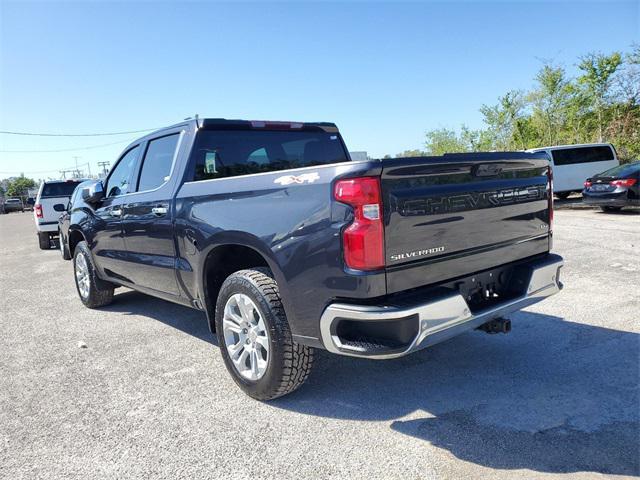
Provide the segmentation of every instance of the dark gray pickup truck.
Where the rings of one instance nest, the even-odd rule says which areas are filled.
[[[561,257],[550,253],[552,242],[552,174],[546,154],[515,152],[465,154],[353,162],[335,124],[195,119],[144,136],[127,147],[103,182],[82,183],[60,225],[62,255],[73,259],[77,289],[83,303],[93,309],[110,303],[116,286],[124,286],[206,312],[211,331],[216,333],[226,366],[238,385],[250,396],[264,401],[289,393],[301,385],[310,373],[315,347],[338,354],[373,359],[397,358],[471,329],[505,333],[511,326],[504,316],[560,291]]]

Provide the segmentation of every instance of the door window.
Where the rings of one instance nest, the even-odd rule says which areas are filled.
[[[170,175],[179,138],[179,134],[174,134],[155,139],[149,142],[143,162],[138,185],[137,191],[146,191],[155,189],[168,181]]]
[[[130,186],[130,179],[137,160],[139,150],[139,146],[136,146],[125,154],[116,165],[108,178],[106,188],[107,196],[110,197],[123,195],[131,191]]]

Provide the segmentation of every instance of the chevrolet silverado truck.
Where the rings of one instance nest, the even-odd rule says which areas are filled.
[[[205,312],[229,373],[244,392],[256,399],[269,400],[293,391],[308,378],[316,349],[366,359],[389,359],[403,356],[475,328],[492,333],[509,331],[511,323],[503,317],[558,292],[562,287],[559,276],[564,260],[551,252],[553,207],[552,172],[545,153],[516,152],[449,154],[442,156],[352,161],[335,124],[196,119],[162,129],[137,140],[127,147],[105,180],[81,185],[78,201],[71,202],[64,232],[80,300],[91,309],[112,303],[115,287],[122,286]]]

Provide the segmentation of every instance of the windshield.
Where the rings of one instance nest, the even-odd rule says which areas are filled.
[[[208,131],[199,132],[192,155],[192,165],[195,165],[194,180],[202,180],[228,177],[318,165],[344,162],[350,160],[338,133],[299,131],[270,131],[242,130]]]
[[[50,197],[68,197],[72,194],[76,187],[82,181],[65,181],[67,182],[46,183],[43,188],[41,198]]]
[[[640,172],[640,161],[629,164],[625,164],[614,167],[599,174],[596,176],[609,177],[626,177]]]

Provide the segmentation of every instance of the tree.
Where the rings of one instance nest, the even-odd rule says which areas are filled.
[[[21,176],[12,180],[9,184],[7,190],[7,195],[11,197],[26,197],[30,188],[36,187],[36,183],[33,179]]]
[[[578,83],[584,87],[587,95],[590,100],[597,117],[597,128],[599,141],[603,142],[604,114],[611,88],[614,74],[618,69],[622,62],[622,57],[619,52],[615,52],[610,55],[606,55],[598,53],[591,53],[581,58],[578,68],[584,73],[578,79]]]
[[[469,151],[467,147],[458,136],[455,131],[444,128],[439,128],[427,132],[426,137],[425,146],[430,155],[442,155],[445,153],[464,152]]]
[[[617,83],[618,97],[628,106],[635,106],[640,104],[640,44],[632,44],[632,51],[625,55],[625,60],[621,66],[615,83]]]
[[[426,153],[420,150],[415,149],[413,150],[406,150],[402,152],[395,155],[396,158],[415,157],[424,156],[427,154]]]
[[[520,122],[525,104],[523,93],[518,90],[512,90],[502,97],[499,97],[497,105],[491,106],[483,105],[480,110],[488,127],[488,130],[485,135],[490,137],[490,141],[494,150],[502,150],[525,149],[525,141]]]
[[[549,64],[545,64],[535,77],[537,84],[537,88],[530,93],[529,98],[533,105],[533,121],[538,124],[543,142],[549,145],[556,145],[564,120],[563,116],[567,98],[569,92],[567,88],[568,82],[566,78],[565,70],[561,67],[555,67]]]

